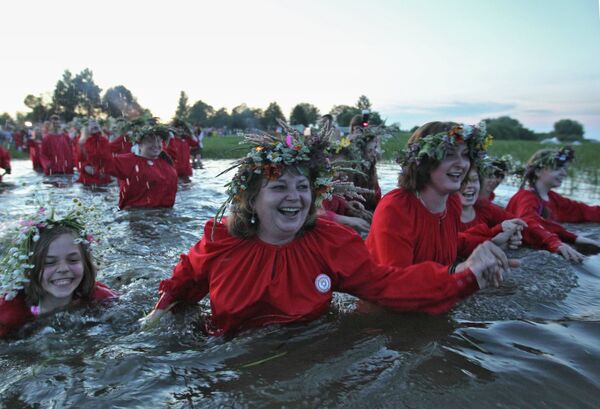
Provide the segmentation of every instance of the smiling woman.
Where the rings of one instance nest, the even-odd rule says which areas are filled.
[[[448,310],[458,301],[486,285],[498,268],[497,258],[492,255],[490,249],[482,248],[467,263],[464,271],[450,276],[446,266],[431,262],[403,268],[379,266],[372,262],[360,236],[350,228],[314,216],[315,205],[330,194],[333,171],[327,158],[328,146],[326,135],[303,136],[288,129],[285,138],[265,134],[248,136],[247,140],[253,147],[246,157],[236,164],[238,171],[229,184],[227,202],[232,204],[230,215],[222,221],[214,220],[207,222],[202,239],[176,264],[171,278],[161,281],[160,298],[154,310],[142,322],[151,323],[160,318],[175,303],[193,305],[209,293],[213,315],[206,325],[207,332],[214,335],[236,332],[242,329],[270,324],[312,320],[326,313],[334,291],[345,292],[399,311],[421,311],[439,313]]]

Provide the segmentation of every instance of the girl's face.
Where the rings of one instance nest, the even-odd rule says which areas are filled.
[[[377,160],[380,154],[378,143],[376,140],[371,140],[373,141],[369,141],[366,145],[364,155],[365,153],[365,159],[372,162],[378,161]]]
[[[548,190],[560,187],[564,179],[567,175],[568,171],[568,163],[562,166],[555,169],[546,167],[536,171],[536,174],[538,178],[537,182],[545,186]]]
[[[256,199],[254,208],[259,222],[258,235],[261,240],[273,244],[283,244],[293,240],[304,224],[310,209],[312,196],[309,180],[306,176],[293,174],[287,171],[276,180],[270,180],[267,184],[262,186]]]
[[[81,282],[84,274],[83,258],[78,244],[75,243],[75,238],[72,234],[66,233],[57,237],[50,245],[44,262],[44,266],[41,279],[41,286],[45,292],[44,297],[51,297],[59,299],[71,298],[74,292]]]
[[[491,195],[504,179],[504,175],[499,172],[495,172],[495,173],[488,176],[484,177],[481,188],[482,195],[487,198]]]
[[[473,206],[478,198],[480,187],[479,175],[476,169],[472,169],[468,174],[460,195],[462,206],[465,207]]]
[[[462,182],[470,166],[468,147],[464,142],[457,145],[451,145],[446,152],[446,156],[440,163],[437,168],[432,171],[430,180],[428,186],[432,188],[442,195],[450,194],[460,190]]]

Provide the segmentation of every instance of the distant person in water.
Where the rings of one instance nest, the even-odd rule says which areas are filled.
[[[552,190],[560,187],[567,174],[569,166],[575,157],[575,152],[571,147],[567,146],[560,149],[543,149],[536,152],[528,161],[520,190],[509,201],[507,211],[524,220],[528,223],[530,229],[535,229],[540,237],[539,246],[552,252],[560,254],[568,260],[579,262],[585,257],[569,244],[584,244],[596,246],[600,249],[600,242],[570,232],[559,223],[564,222],[600,222],[600,206],[592,206],[567,198]]]
[[[113,164],[113,158],[111,153],[108,139],[102,133],[99,125],[96,121],[91,120],[86,128],[85,127],[79,140],[79,154],[78,163],[80,170],[80,174],[77,182],[87,185],[96,186],[105,185],[111,182],[110,174]]]
[[[46,175],[66,174],[73,174],[74,170],[74,161],[72,144],[67,133],[63,131],[58,115],[53,115],[42,139],[40,153],[40,160],[43,170]]]
[[[0,146],[0,182],[2,182],[2,179],[5,174],[11,174],[11,159],[9,151],[6,149],[1,145]]]
[[[73,210],[63,217],[58,218],[53,212],[40,207],[38,212],[27,220],[21,220],[13,246],[9,248],[3,256],[0,271],[2,285],[0,289],[0,337],[5,337],[17,331],[24,325],[40,316],[49,314],[62,309],[98,302],[117,297],[116,293],[102,283],[96,281],[96,269],[90,249],[92,239],[78,213],[86,209]]]
[[[191,134],[193,133],[190,126],[184,121],[178,118],[172,122],[171,127],[172,131],[167,143],[166,151],[173,160],[178,177],[185,182],[189,182],[189,178],[193,175],[193,171],[190,156],[190,152],[191,146],[197,145],[197,141],[193,140]]]
[[[177,190],[177,173],[173,165],[172,159],[162,150],[163,144],[169,137],[169,129],[163,125],[144,125],[132,131],[132,137],[139,146],[139,154],[131,153],[118,155],[113,158],[113,175],[118,178],[120,191],[119,196],[119,208],[123,209],[135,207],[150,208],[173,207]]]

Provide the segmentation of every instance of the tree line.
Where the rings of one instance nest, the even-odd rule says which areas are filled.
[[[0,124],[11,122],[23,123],[27,121],[35,123],[45,121],[53,114],[58,114],[65,122],[79,116],[96,117],[133,118],[143,115],[152,115],[150,110],[141,106],[132,92],[123,85],[119,85],[109,88],[103,93],[101,88],[94,82],[92,71],[87,68],[74,75],[67,69],[57,82],[50,101],[42,95],[27,95],[23,103],[29,108],[29,112],[17,114],[16,121],[7,113],[0,114]],[[182,90],[175,113],[175,117],[181,118],[196,126],[235,129],[243,129],[256,128],[270,130],[277,127],[277,119],[288,119],[290,124],[307,126],[314,125],[322,114],[316,106],[306,102],[299,103],[292,108],[288,118],[276,102],[272,102],[264,109],[249,107],[244,102],[230,111],[223,107],[218,109],[201,100],[191,103],[186,93]],[[569,119],[563,119],[556,122],[551,133],[538,133],[526,128],[517,120],[508,116],[485,119],[490,133],[497,139],[538,140],[556,136],[561,142],[572,142],[584,139],[584,128],[579,122]],[[371,101],[363,94],[354,105],[336,105],[327,113],[332,115],[339,127],[347,127],[354,116],[367,109],[371,112],[369,121],[373,126],[385,123],[378,112],[372,110]]]

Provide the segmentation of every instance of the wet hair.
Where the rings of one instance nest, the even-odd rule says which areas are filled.
[[[427,156],[420,160],[418,164],[415,162],[411,162],[407,165],[403,167],[398,179],[398,186],[408,191],[414,192],[422,190],[430,181],[432,171],[439,166],[440,162],[434,158]],[[427,123],[416,129],[407,142],[407,145],[418,143],[423,138],[429,135],[433,135],[443,132],[448,132],[459,124],[452,122],[442,122],[436,121]]]
[[[247,188],[239,193],[239,199],[232,205],[230,213],[226,220],[227,227],[230,234],[241,239],[250,239],[257,236],[260,222],[256,217],[254,206],[257,197],[262,187],[266,186],[268,179],[261,174],[252,173],[247,183]],[[315,171],[310,171],[310,175],[306,175],[305,168],[301,168],[294,166],[290,166],[283,169],[282,174],[288,172],[294,175],[305,175],[310,180],[311,200],[309,211],[306,219],[298,234],[300,234],[314,227],[316,220],[316,191],[314,185],[317,175]],[[250,223],[253,216],[256,218],[255,223]]]
[[[56,225],[51,228],[45,228],[41,231],[40,236],[37,242],[31,242],[30,247],[33,253],[29,259],[29,263],[35,267],[26,272],[26,276],[30,280],[24,289],[27,301],[31,305],[38,305],[45,293],[41,283],[47,254],[51,243],[62,235],[67,234],[72,235],[74,239],[79,236],[75,230],[64,226]],[[96,268],[88,246],[88,245],[79,242],[78,247],[81,254],[83,267],[83,274],[82,281],[73,293],[73,297],[83,299],[89,298],[94,288],[96,280]]]

